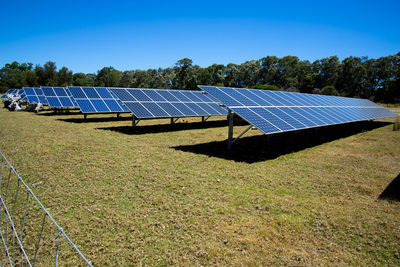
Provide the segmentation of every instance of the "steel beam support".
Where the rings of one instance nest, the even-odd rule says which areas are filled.
[[[132,128],[135,128],[140,121],[140,119],[136,119],[136,118],[133,114],[132,119]]]
[[[254,127],[251,125],[245,130],[237,137],[231,142],[232,144],[236,141],[248,131]]]
[[[231,151],[233,135],[233,114],[231,110],[229,108],[228,111],[228,126],[229,124],[228,133],[228,152],[230,152]]]
[[[233,113],[229,108],[228,111],[228,123],[229,127],[228,132],[228,152],[230,152],[232,147],[232,144],[235,142],[251,129],[254,128],[253,125],[251,125],[247,128],[233,140]]]
[[[204,122],[208,120],[211,116],[205,116],[207,117],[203,116],[202,117],[202,122]]]

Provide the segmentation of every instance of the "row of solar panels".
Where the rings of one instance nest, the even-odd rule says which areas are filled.
[[[337,124],[397,116],[398,115],[368,100],[342,97],[274,91],[206,86],[198,86],[202,91],[151,89],[110,88],[90,87],[56,87],[24,88],[19,93],[24,94],[30,103],[39,101],[53,108],[62,107],[79,107],[83,113],[108,113],[131,112],[135,118],[157,118],[199,116],[224,115],[228,114],[228,110],[239,115],[248,122],[266,134]]]
[[[199,86],[199,88],[211,95],[230,110],[238,115],[265,134],[269,134],[303,129],[322,126],[340,124],[359,121],[371,120],[380,118],[395,117],[398,115],[368,100],[343,97],[287,92],[232,88],[205,86]]]
[[[177,117],[200,116],[227,115],[227,110],[219,105],[217,101],[199,91],[179,90],[149,89],[114,88],[92,87],[42,87],[38,88],[24,87],[22,90],[26,96],[28,103],[36,103],[40,102],[48,105],[52,108],[70,108],[79,107],[83,114],[96,113],[115,113],[130,112],[137,118],[164,118]]]

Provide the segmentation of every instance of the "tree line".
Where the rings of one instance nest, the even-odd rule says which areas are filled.
[[[88,86],[111,87],[180,89],[196,90],[198,85],[214,85],[232,87],[280,90],[364,98],[379,102],[390,103],[400,103],[400,53],[376,59],[365,57],[348,57],[341,61],[336,56],[320,59],[313,62],[302,60],[295,56],[287,56],[280,58],[273,56],[269,56],[256,60],[247,61],[241,64],[230,63],[226,65],[216,64],[203,68],[194,64],[190,58],[179,59],[172,67],[143,70],[131,70],[121,71],[111,67],[104,67],[95,73],[74,73],[66,67],[58,69],[55,62],[49,61],[42,66],[29,63],[11,62],[0,69],[0,91],[4,92],[10,88],[15,88],[43,86]]]

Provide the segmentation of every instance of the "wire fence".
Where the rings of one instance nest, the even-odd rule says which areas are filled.
[[[0,179],[0,243],[0,266],[30,266],[67,265],[92,265],[85,257],[56,222],[9,162],[4,155],[0,152],[1,156]]]

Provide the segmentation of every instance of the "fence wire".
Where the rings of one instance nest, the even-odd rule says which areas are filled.
[[[56,222],[9,162],[1,151],[0,179],[0,266],[46,266],[54,264],[56,267],[60,264],[65,265],[84,265],[93,266],[91,264]]]

